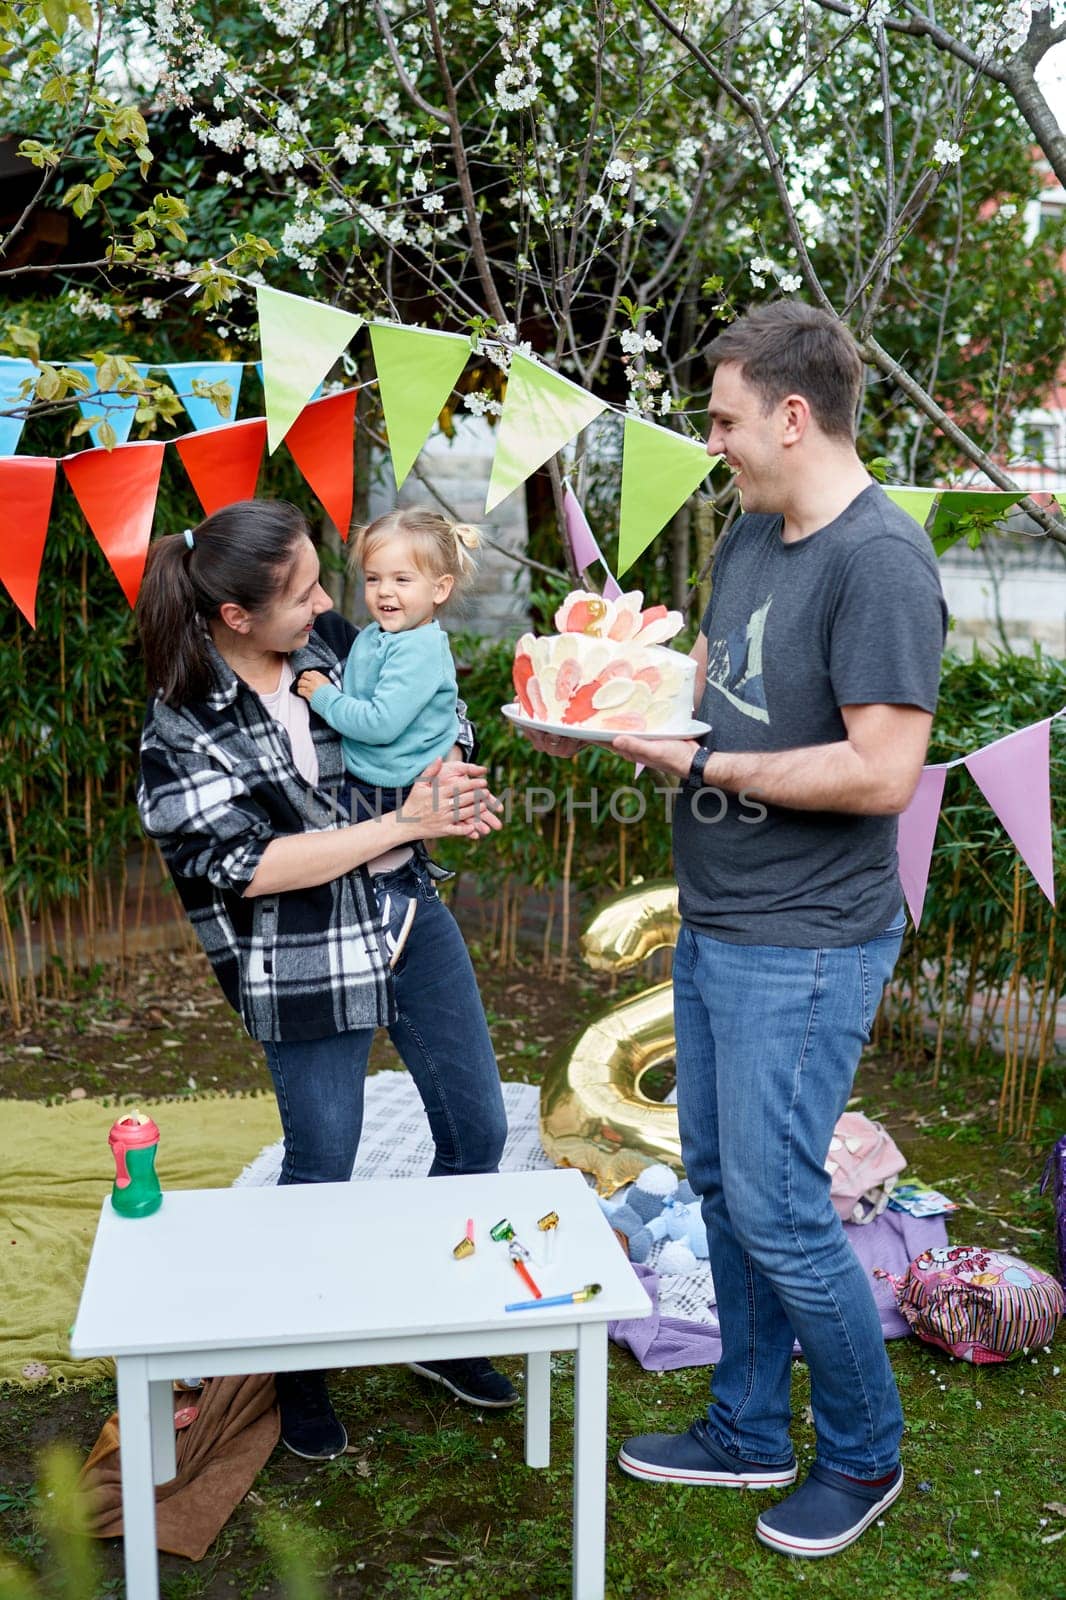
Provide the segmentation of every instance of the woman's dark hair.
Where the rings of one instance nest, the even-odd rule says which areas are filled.
[[[254,614],[265,609],[282,590],[298,543],[310,535],[306,519],[295,506],[281,501],[250,500],[235,503],[212,514],[192,530],[192,543],[181,533],[164,536],[150,547],[136,612],[150,690],[157,690],[166,703],[177,706],[206,697],[214,680],[206,624],[219,615],[221,605],[231,602]]]

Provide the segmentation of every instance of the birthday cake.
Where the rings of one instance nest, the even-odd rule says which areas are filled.
[[[516,643],[512,677],[520,711],[526,718],[543,723],[619,732],[638,732],[687,727],[692,720],[696,663],[688,656],[664,646],[683,626],[682,614],[659,605],[643,609],[643,593],[636,591],[611,599],[577,590],[569,595],[554,616],[556,634],[540,636],[526,633]]]

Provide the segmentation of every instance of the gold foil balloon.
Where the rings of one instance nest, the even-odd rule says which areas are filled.
[[[676,1107],[652,1099],[641,1091],[641,1079],[652,1069],[673,1060],[675,1051],[672,983],[661,983],[630,999],[614,1004],[590,1022],[574,1043],[556,1055],[546,1071],[540,1098],[540,1131],[544,1149],[558,1164],[577,1167],[595,1176],[599,1191],[606,1195],[636,1178],[647,1165],[659,1162],[682,1168]],[[676,884],[659,881],[626,892],[594,915],[582,938],[582,954],[595,970],[620,971],[636,965],[656,949],[675,945],[679,923]]]

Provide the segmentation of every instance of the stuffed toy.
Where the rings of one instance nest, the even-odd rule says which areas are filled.
[[[601,1199],[599,1203],[612,1228],[626,1239],[630,1260],[645,1263],[654,1245],[664,1242],[657,1258],[656,1269],[662,1274],[686,1273],[695,1270],[697,1258],[708,1259],[708,1244],[699,1204],[687,1180],[679,1180],[666,1164],[654,1164],[644,1169],[634,1183],[612,1200]]]

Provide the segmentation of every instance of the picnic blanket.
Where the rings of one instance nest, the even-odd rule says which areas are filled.
[[[74,1320],[102,1201],[109,1194],[114,1170],[106,1136],[122,1108],[105,1101],[89,1099],[52,1106],[17,1100],[0,1101],[0,1382],[83,1381],[111,1372],[110,1361],[74,1361],[69,1354],[68,1330]],[[279,1133],[275,1096],[270,1091],[261,1095],[207,1096],[151,1104],[162,1133],[156,1166],[164,1189],[225,1187],[264,1144]]]

